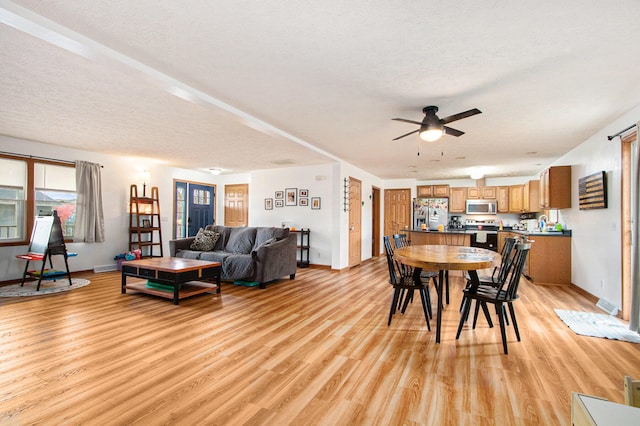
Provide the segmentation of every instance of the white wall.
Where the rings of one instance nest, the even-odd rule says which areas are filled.
[[[251,173],[249,192],[250,196],[249,213],[249,226],[273,226],[280,227],[284,221],[297,229],[304,228],[310,228],[310,263],[320,265],[332,265],[332,238],[334,203],[332,195],[333,169],[331,164],[303,167],[293,167],[258,171]],[[309,193],[309,206],[293,206],[275,207],[271,210],[265,210],[264,200],[269,197],[275,201],[275,191],[283,191],[287,188],[307,189]],[[320,210],[311,209],[311,197],[321,197]]]
[[[117,268],[113,257],[128,250],[128,232],[129,220],[127,210],[129,195],[130,184],[140,184],[139,191],[142,191],[142,182],[137,181],[142,170],[149,170],[151,177],[148,187],[158,186],[161,212],[164,253],[168,255],[168,242],[172,235],[173,195],[173,179],[183,179],[209,183],[213,183],[213,176],[209,173],[167,167],[154,160],[143,158],[124,157],[84,151],[8,137],[0,135],[0,151],[19,154],[36,156],[68,161],[83,160],[102,164],[103,168],[101,172],[105,229],[105,243],[71,243],[67,245],[68,251],[79,253],[68,260],[71,271],[91,270],[95,267]],[[15,259],[16,255],[26,253],[27,245],[0,247],[0,281],[21,278],[25,264],[23,260]],[[54,268],[65,268],[60,256],[54,256]]]
[[[567,225],[572,231],[572,282],[592,294],[621,306],[621,240],[620,223],[621,213],[620,204],[621,184],[621,144],[619,138],[609,141],[606,137],[617,132],[640,120],[640,105],[603,129],[574,149],[556,161],[553,165],[572,165],[572,208],[559,210],[559,222]],[[603,170],[607,172],[608,209],[579,210],[578,193],[578,179]]]

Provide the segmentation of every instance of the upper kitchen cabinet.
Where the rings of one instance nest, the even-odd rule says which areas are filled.
[[[449,213],[465,213],[466,209],[466,198],[467,192],[467,188],[463,187],[452,187],[449,191]]]
[[[543,171],[540,175],[540,187],[539,191],[540,207],[544,209],[562,209],[571,207],[571,166],[553,166]]]
[[[497,187],[468,187],[466,197],[468,199],[497,199]]]
[[[417,186],[417,198],[434,197],[449,197],[449,184],[442,184],[440,185],[421,185]]]
[[[523,210],[523,197],[524,185],[510,185],[509,188],[509,213],[521,213]]]
[[[541,209],[539,205],[539,181],[535,180],[536,181],[528,181],[527,183],[520,185],[511,185],[509,188],[509,195],[508,204],[510,213],[539,212]]]
[[[509,213],[509,186],[501,186],[497,188],[497,213]]]
[[[539,180],[533,180],[529,181],[523,185],[523,212],[541,212],[540,202],[539,204],[540,197],[539,192]]]

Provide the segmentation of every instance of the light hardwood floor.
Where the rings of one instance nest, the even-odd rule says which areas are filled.
[[[81,274],[91,280],[90,286],[46,297],[0,299],[0,424],[192,425],[199,424],[285,424],[370,425],[423,424],[446,425],[477,424],[569,425],[570,421],[570,398],[572,390],[623,403],[623,375],[640,376],[640,345],[574,335],[555,315],[553,308],[598,312],[598,308],[582,296],[566,288],[534,286],[524,281],[516,307],[523,342],[516,342],[512,328],[508,329],[509,355],[503,355],[499,328],[489,329],[483,318],[474,332],[466,325],[459,340],[455,340],[462,279],[454,275],[451,304],[444,310],[442,344],[435,344],[435,331],[427,331],[419,301],[410,306],[406,315],[396,314],[389,328],[387,322],[391,293],[385,259],[381,257],[342,274],[319,268],[299,269],[295,280],[284,279],[263,290],[224,284],[221,295],[207,294],[186,299],[177,307],[168,300],[146,295],[121,294],[119,273]]]

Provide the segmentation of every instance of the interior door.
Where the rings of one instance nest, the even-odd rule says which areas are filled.
[[[234,184],[232,185],[225,185],[225,226],[248,226],[248,184]]]
[[[349,267],[360,265],[362,256],[361,249],[362,243],[361,238],[362,230],[362,203],[361,188],[362,184],[360,180],[350,177],[349,180]]]
[[[411,227],[411,189],[389,189],[384,191],[384,234],[390,236],[401,231],[409,230]]]
[[[374,186],[373,185],[371,199],[372,197],[372,256],[376,257],[380,256],[381,252],[380,219],[381,219],[380,210],[380,189]]]
[[[213,206],[214,192],[214,188],[210,186],[197,184],[189,184],[188,189],[189,193],[188,214],[187,222],[188,234],[187,236],[196,236],[200,228],[204,228],[208,225],[214,223],[214,210]]]

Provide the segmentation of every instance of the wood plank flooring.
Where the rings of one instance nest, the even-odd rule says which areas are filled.
[[[553,308],[598,312],[597,308],[583,296],[563,287],[534,286],[524,281],[516,307],[523,342],[517,342],[511,326],[508,331],[509,355],[503,355],[499,328],[489,329],[483,317],[475,331],[466,325],[458,342],[455,338],[463,279],[454,274],[451,304],[444,310],[442,344],[435,344],[435,331],[428,332],[418,300],[403,314],[396,314],[389,328],[387,322],[391,294],[385,260],[381,257],[344,273],[319,268],[299,269],[295,280],[283,279],[263,290],[224,284],[221,295],[207,294],[183,300],[177,307],[168,300],[147,295],[121,294],[119,273],[76,274],[91,279],[91,285],[69,292],[34,298],[0,299],[0,425],[52,424],[117,425],[269,424],[374,425],[424,424],[443,425],[487,424],[516,425],[569,425],[571,391],[576,391],[623,403],[622,376],[640,377],[640,345],[574,335],[555,315]]]

